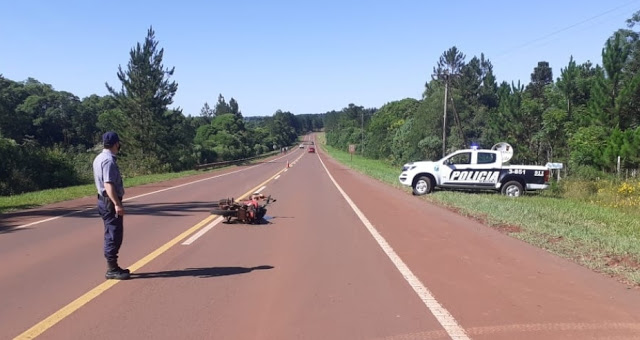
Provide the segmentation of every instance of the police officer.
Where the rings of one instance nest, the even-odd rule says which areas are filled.
[[[94,158],[93,166],[94,179],[98,194],[98,211],[104,222],[104,255],[107,261],[108,268],[105,275],[106,279],[116,279],[121,280],[129,278],[130,274],[129,270],[120,268],[117,261],[118,257],[118,253],[123,240],[123,216],[125,213],[122,203],[122,198],[124,194],[124,188],[122,178],[116,161],[116,157],[121,147],[121,143],[118,134],[112,131],[104,133],[102,138],[104,150]]]

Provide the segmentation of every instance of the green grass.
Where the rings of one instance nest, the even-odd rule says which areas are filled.
[[[640,213],[634,210],[603,206],[575,199],[545,197],[541,195],[528,195],[516,199],[505,197],[496,193],[472,193],[448,191],[438,191],[429,195],[421,196],[425,200],[452,209],[463,215],[475,218],[514,237],[572,260],[597,271],[605,273],[633,285],[640,285]],[[364,174],[404,190],[409,194],[410,188],[402,186],[398,181],[400,168],[378,160],[373,160],[354,155],[352,160],[348,152],[342,151],[320,143],[322,148],[332,157],[347,166]]]
[[[81,185],[70,187],[44,190],[9,196],[0,196],[0,214],[21,209],[25,209],[53,203],[95,195],[96,189],[94,184]],[[190,170],[185,172],[157,174],[141,176],[124,179],[125,188],[146,184],[160,182],[176,178],[184,177],[202,173],[194,170]]]

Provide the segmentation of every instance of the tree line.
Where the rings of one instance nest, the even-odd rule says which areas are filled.
[[[191,169],[198,164],[241,159],[258,155],[296,143],[298,135],[323,128],[322,115],[296,115],[278,110],[271,116],[244,118],[234,97],[227,102],[221,93],[213,109],[205,102],[199,116],[184,115],[180,108],[170,108],[179,85],[171,79],[175,68],[165,68],[163,64],[164,49],[160,48],[153,28],[149,28],[145,40],[130,49],[127,67],[118,66],[117,76],[121,84],[117,88],[106,83],[109,94],[104,96],[92,95],[81,99],[72,93],[56,90],[51,86],[30,78],[24,81],[14,81],[0,75],[0,187],[0,195],[8,195],[31,191],[93,182],[91,162],[101,148],[101,134],[112,129],[119,133],[124,145],[118,161],[124,176],[129,176]]]
[[[492,62],[483,54],[469,58],[454,46],[443,53],[426,81],[422,98],[392,101],[379,108],[366,108],[351,103],[341,110],[318,114],[296,115],[278,110],[271,116],[243,117],[239,104],[233,97],[228,102],[221,93],[212,108],[205,102],[199,116],[185,116],[180,108],[170,108],[179,85],[170,79],[175,70],[163,66],[163,52],[151,27],[144,41],[131,48],[127,67],[118,66],[119,89],[106,83],[109,94],[105,96],[92,95],[81,99],[75,95],[30,78],[24,81],[14,81],[0,75],[0,181],[0,195],[92,182],[91,161],[100,148],[100,135],[107,130],[117,130],[125,143],[119,162],[125,176],[189,169],[197,164],[246,158],[295,143],[301,133],[326,129],[327,144],[344,149],[350,144],[356,144],[358,152],[367,157],[387,160],[396,164],[422,159],[436,159],[451,151],[474,144],[485,148],[504,140],[516,148],[513,162],[541,164],[551,161],[564,163],[571,174],[589,177],[615,172],[619,156],[622,168],[640,169],[640,32],[635,28],[640,21],[640,12],[635,12],[627,22],[627,27],[616,31],[603,43],[601,63],[577,62],[571,57],[556,79],[548,62],[542,61],[534,67],[529,84],[497,82]],[[446,121],[442,120],[446,105]]]
[[[388,103],[378,109],[366,109],[352,104],[340,111],[333,111],[326,114],[325,126],[328,144],[345,150],[348,144],[356,144],[360,153],[367,157],[387,160],[395,164],[424,159],[438,159],[446,153],[475,144],[487,148],[503,140],[515,147],[514,162],[544,164],[548,162],[562,162],[571,174],[591,178],[616,171],[620,156],[620,167],[628,169],[640,169],[640,32],[634,29],[640,21],[640,12],[636,12],[627,22],[627,27],[616,31],[603,43],[601,64],[594,65],[589,61],[578,63],[571,57],[556,79],[548,62],[542,61],[535,66],[529,84],[497,82],[491,61],[483,54],[469,58],[454,46],[442,53],[425,85],[423,97],[419,100],[409,98]],[[445,121],[445,90],[447,93]],[[443,142],[443,128],[446,138]]]

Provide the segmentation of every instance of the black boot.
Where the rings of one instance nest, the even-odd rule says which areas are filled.
[[[125,280],[130,278],[130,274],[129,270],[125,270],[119,267],[117,263],[117,261],[107,261],[108,263],[108,269],[105,275],[105,279],[110,279]]]
[[[128,275],[130,274],[130,270],[128,269],[124,269],[119,266],[117,262],[117,260],[116,260],[111,263],[110,264],[108,260],[108,268],[121,273],[125,273]]]
[[[117,260],[113,261],[112,261],[111,265],[108,260],[108,268],[111,269],[116,269],[121,272],[125,272],[128,274],[130,274],[130,270],[128,269],[124,269],[118,266]]]
[[[127,272],[125,273],[130,274],[130,270],[128,269],[124,269],[120,267],[118,266],[120,265],[116,265],[117,269],[122,272]]]

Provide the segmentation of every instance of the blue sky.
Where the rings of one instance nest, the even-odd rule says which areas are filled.
[[[419,98],[437,60],[444,51],[455,45],[470,59],[483,53],[491,60],[498,80],[529,82],[530,75],[539,60],[549,61],[556,79],[572,54],[579,64],[588,60],[601,65],[601,50],[605,41],[615,30],[625,27],[625,20],[640,8],[640,0],[524,1],[351,1],[85,1],[24,1],[0,2],[0,74],[17,82],[31,77],[82,97],[107,94],[105,82],[117,88],[121,86],[116,76],[118,65],[127,66],[130,48],[143,41],[149,26],[153,26],[161,47],[165,49],[164,62],[166,67],[175,67],[174,79],[180,85],[173,104],[182,108],[185,114],[198,115],[205,101],[212,106],[221,92],[227,100],[235,97],[245,117],[271,115],[279,109],[297,114],[339,110],[351,103],[368,107],[379,107],[388,102],[410,97]]]

